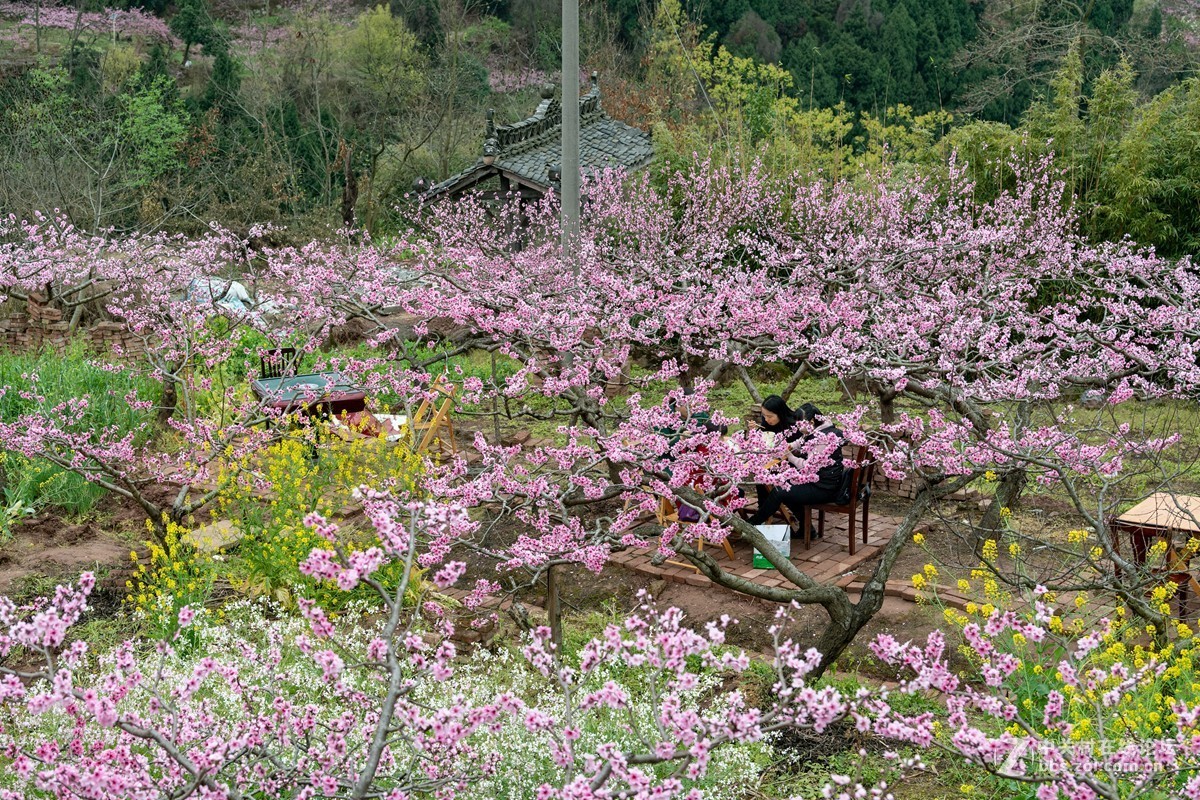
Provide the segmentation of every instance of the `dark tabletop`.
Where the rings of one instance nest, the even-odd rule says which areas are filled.
[[[359,387],[351,383],[337,372],[327,372],[275,378],[260,379],[252,382],[252,389],[259,398],[268,398],[277,403],[289,403],[308,400],[318,401],[334,397],[365,397],[365,392]]]

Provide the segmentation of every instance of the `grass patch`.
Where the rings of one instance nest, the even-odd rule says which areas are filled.
[[[69,427],[71,432],[86,433],[106,429],[116,437],[134,434],[135,444],[141,445],[150,434],[145,426],[153,412],[131,408],[128,397],[157,401],[159,391],[156,384],[127,370],[107,367],[89,357],[80,343],[75,343],[62,354],[46,352],[31,354],[0,353],[0,421],[12,424],[24,415],[44,413],[62,420],[64,414],[53,410],[63,404],[86,400],[86,405],[74,417]],[[5,506],[19,504],[33,508],[57,508],[73,516],[88,512],[104,494],[104,490],[79,475],[65,470],[44,459],[30,458],[15,450],[0,450],[0,485]]]

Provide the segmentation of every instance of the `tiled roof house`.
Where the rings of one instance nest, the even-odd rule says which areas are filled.
[[[524,198],[533,199],[543,196],[557,181],[557,174],[551,176],[561,163],[561,139],[562,105],[555,95],[555,86],[548,84],[542,88],[542,101],[532,116],[510,125],[495,125],[492,111],[488,110],[483,154],[469,167],[430,187],[418,180],[417,189],[422,199],[427,200],[483,189],[486,181],[498,177],[499,189],[495,196],[503,197],[517,191]],[[581,168],[584,174],[612,167],[628,170],[640,169],[652,160],[653,150],[650,134],[611,118],[602,110],[597,74],[592,72],[591,89],[579,100]]]

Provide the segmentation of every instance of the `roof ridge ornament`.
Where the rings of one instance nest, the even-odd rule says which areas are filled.
[[[561,175],[561,131],[564,109],[557,93],[560,87],[548,82],[538,89],[541,98],[535,111],[530,116],[509,124],[497,124],[494,109],[487,109],[485,137],[481,155],[472,165],[432,186],[414,187],[423,199],[445,194],[459,195],[499,172],[502,183],[517,184],[532,195],[555,189],[554,175]],[[627,170],[640,169],[653,159],[653,143],[648,133],[609,117],[602,108],[598,70],[578,77],[591,83],[588,91],[581,94],[577,110],[580,120],[581,167],[588,173],[612,167]]]

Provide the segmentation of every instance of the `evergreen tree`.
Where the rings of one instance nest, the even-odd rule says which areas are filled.
[[[237,97],[240,91],[242,69],[240,63],[225,49],[221,49],[215,57],[212,72],[201,103],[202,108],[217,108],[225,118],[229,119],[238,115]]]
[[[167,48],[161,42],[155,42],[148,50],[146,61],[140,67],[137,74],[137,86],[141,89],[146,89],[158,85],[162,87],[167,99],[172,101],[178,98],[178,87],[171,72]],[[164,83],[159,79],[165,79]]]
[[[438,0],[390,0],[389,8],[393,16],[402,18],[409,30],[413,32],[424,47],[432,53],[438,53],[443,49],[445,42],[445,32],[441,19]]]
[[[1163,28],[1163,18],[1160,6],[1154,5],[1151,10],[1143,30],[1145,36],[1152,39],[1157,39],[1161,36]]]
[[[885,94],[890,105],[897,101],[909,104],[920,94],[922,107],[928,103],[923,92],[915,92],[917,41],[917,28],[909,13],[906,4],[901,0],[886,16],[880,35],[880,53],[888,78]]]
[[[209,9],[207,0],[180,0],[177,12],[168,23],[170,30],[184,42],[185,46],[183,56],[184,64],[188,61],[190,50],[193,45],[199,44],[211,53],[212,45],[219,40],[219,31]]]

